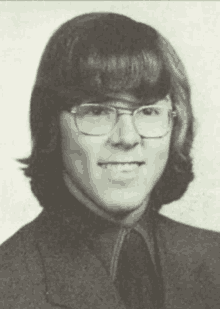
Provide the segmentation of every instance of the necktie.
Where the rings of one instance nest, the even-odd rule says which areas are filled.
[[[160,289],[158,283],[158,277],[148,249],[146,244],[143,238],[139,233],[132,229],[126,236],[120,252],[115,280],[115,284],[121,297],[124,302],[127,309],[156,309],[160,308],[158,302],[159,297],[160,299]]]

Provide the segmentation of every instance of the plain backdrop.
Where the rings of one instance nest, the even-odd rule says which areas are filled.
[[[40,58],[46,43],[51,35],[62,23],[75,16],[87,12],[108,11],[125,14],[139,21],[152,25],[171,41],[185,64],[192,86],[192,102],[198,125],[196,138],[193,151],[195,179],[191,184],[187,192],[180,201],[164,206],[160,212],[175,220],[188,224],[213,230],[220,231],[220,123],[220,2],[197,1],[91,1],[0,1],[0,8],[0,169],[0,244],[22,226],[36,217],[42,211],[30,190],[28,180],[24,177],[16,160],[30,154],[31,144],[28,119],[30,96]]]

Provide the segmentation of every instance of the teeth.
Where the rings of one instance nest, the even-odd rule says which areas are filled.
[[[127,163],[123,164],[117,163],[119,164],[104,164],[101,166],[105,169],[111,169],[111,170],[116,172],[121,171],[131,171],[135,169],[140,165],[136,163]]]

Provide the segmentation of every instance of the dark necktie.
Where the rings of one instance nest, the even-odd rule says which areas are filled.
[[[124,302],[127,309],[156,309],[161,308],[158,301],[159,300],[161,291],[158,282],[158,277],[148,249],[146,244],[142,236],[137,232],[132,230],[127,234],[122,246],[118,262],[117,271],[115,280],[115,284],[121,297]]]

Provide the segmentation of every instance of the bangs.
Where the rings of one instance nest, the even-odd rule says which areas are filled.
[[[159,99],[165,97],[170,91],[170,79],[169,74],[164,65],[161,58],[152,51],[141,50],[140,52],[134,51],[132,54],[127,52],[122,54],[117,53],[111,54],[104,54],[97,50],[94,50],[85,55],[81,51],[76,79],[74,78],[73,86],[85,93],[93,95],[99,94],[126,92],[131,94],[140,99]]]
[[[114,93],[125,92],[130,93],[139,99],[146,98],[144,99],[163,98],[170,92],[170,80],[169,75],[160,58],[152,52],[144,51],[138,53],[118,55],[115,54],[111,55],[101,55],[98,53],[92,53],[85,59],[80,59],[79,81],[82,83],[78,86],[90,92],[101,93]]]
[[[77,27],[77,37],[68,42],[68,46],[65,59],[61,65],[65,64],[62,70],[65,77],[64,83],[66,86],[68,81],[68,87],[72,87],[72,91],[78,90],[91,95],[111,93],[126,92],[130,93],[140,99],[163,98],[170,92],[170,74],[165,64],[162,53],[158,45],[158,36],[155,30],[149,26],[134,22],[126,19],[122,21],[110,18],[109,20],[105,18],[102,24],[102,20],[87,22],[86,26],[81,27]]]

